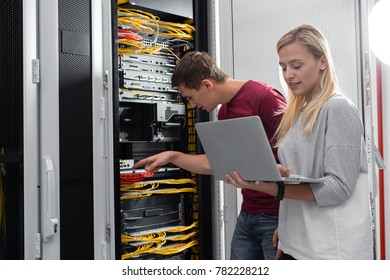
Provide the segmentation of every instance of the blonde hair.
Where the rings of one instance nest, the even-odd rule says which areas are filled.
[[[298,41],[304,44],[312,55],[317,59],[324,57],[327,63],[327,67],[322,72],[319,84],[319,92],[313,93],[312,98],[308,103],[304,96],[294,96],[289,88],[288,92],[288,101],[280,124],[276,132],[276,145],[278,145],[296,121],[304,105],[306,106],[302,114],[302,124],[301,128],[304,136],[310,137],[318,115],[325,102],[339,90],[337,80],[334,69],[331,55],[327,41],[320,31],[311,25],[302,25],[293,29],[281,37],[277,44],[277,53],[283,47]]]

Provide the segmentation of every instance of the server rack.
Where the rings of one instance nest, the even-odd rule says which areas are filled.
[[[171,87],[170,80],[176,63],[187,50],[206,50],[206,42],[197,34],[206,33],[206,23],[196,13],[202,11],[201,15],[206,13],[204,1],[169,1],[163,4],[145,1],[130,4],[126,1],[115,1],[113,8],[113,49],[113,58],[114,88],[114,150],[115,158],[114,178],[116,205],[115,250],[117,259],[211,259],[210,204],[210,179],[192,174],[174,166],[166,166],[154,174],[139,170],[131,170],[133,163],[147,156],[167,150],[174,150],[196,154],[201,148],[195,134],[194,125],[196,121],[208,119],[207,115],[189,107],[176,89]],[[135,21],[142,19],[141,26]]]
[[[174,92],[162,72],[147,76],[148,81],[144,80],[145,76],[137,77],[136,71],[128,71],[127,67],[148,67],[144,55],[120,57],[118,46],[119,40],[118,1],[68,1],[58,0],[58,15],[58,94],[59,160],[58,164],[59,242],[58,255],[53,258],[68,259],[122,259],[125,253],[131,253],[130,244],[122,245],[122,235],[138,232],[139,228],[152,231],[163,220],[167,222],[166,226],[192,226],[185,218],[191,208],[192,190],[160,200],[155,198],[134,198],[123,202],[120,177],[125,177],[126,183],[136,175],[143,174],[139,171],[134,173],[125,167],[132,161],[165,149],[175,149],[187,151],[187,141],[180,141],[186,138],[188,130],[178,130],[190,119],[194,120],[207,119],[207,115],[193,111],[190,117],[180,100],[173,102],[165,102]],[[211,258],[209,178],[190,175],[198,180],[197,198],[198,235],[191,253],[187,252],[177,258]],[[166,183],[185,178],[189,179],[189,175],[172,167],[154,176]],[[164,19],[169,13],[158,10],[162,7],[148,7],[126,3],[126,5],[148,13],[152,12]],[[186,1],[189,7],[204,17],[206,1]],[[206,42],[201,39],[195,39],[195,48],[205,50]],[[166,55],[164,59],[154,54],[155,62],[173,64]],[[195,29],[206,31],[206,22],[202,19],[202,25],[195,23]],[[145,91],[143,95],[135,99],[134,91]],[[170,14],[171,20],[177,20],[184,17]],[[164,66],[153,66],[154,70],[165,71]],[[110,41],[108,52],[104,52],[106,40]],[[159,181],[160,189],[170,189]],[[107,24],[107,17],[110,32],[101,27]],[[181,1],[170,1],[170,5],[183,3]],[[107,95],[102,89],[111,91],[113,95]],[[110,14],[102,10],[108,6]],[[131,187],[123,182],[122,187]],[[150,100],[150,91],[154,99]],[[109,61],[106,66],[102,61]],[[145,217],[139,219],[140,213]],[[158,96],[162,100],[154,100]],[[151,193],[146,186],[145,191]],[[47,244],[43,241],[42,248]],[[112,68],[105,67],[112,64]]]

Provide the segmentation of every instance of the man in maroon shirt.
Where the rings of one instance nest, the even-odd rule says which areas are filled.
[[[261,118],[263,124],[270,143],[273,148],[273,137],[281,119],[286,101],[284,95],[270,85],[265,83],[253,81],[242,81],[233,79],[228,76],[217,66],[215,62],[206,52],[188,52],[181,60],[175,68],[172,78],[172,85],[177,87],[184,98],[188,100],[192,108],[197,107],[210,112],[221,105],[217,115],[219,120],[257,115]],[[231,259],[275,259],[276,249],[271,241],[278,222],[278,216],[279,202],[269,195],[254,190],[242,189],[243,201],[239,217],[238,217],[231,245]],[[176,151],[166,151],[141,160],[135,164],[133,168],[144,166],[145,170],[155,172],[162,166],[171,163],[181,168],[195,173],[212,175],[212,170],[206,155],[202,154],[196,155],[191,155]],[[277,161],[276,149],[272,148]]]

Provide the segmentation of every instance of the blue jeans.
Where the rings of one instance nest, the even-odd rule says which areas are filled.
[[[231,244],[231,260],[274,260],[277,250],[273,245],[272,240],[273,234],[278,225],[278,216],[272,216],[262,213],[251,215],[241,209],[235,228]]]

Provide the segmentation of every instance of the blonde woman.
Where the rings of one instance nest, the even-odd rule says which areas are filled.
[[[342,94],[338,86],[327,41],[319,30],[309,25],[302,25],[285,34],[277,43],[277,50],[284,79],[289,89],[287,105],[276,135],[279,159],[282,164],[279,168],[283,176],[292,172],[308,177],[325,179],[322,183],[310,184],[286,185],[279,182],[244,182],[237,172],[227,175],[227,182],[241,188],[255,190],[270,194],[281,201],[280,205],[278,235],[279,239],[278,246],[280,259],[373,259],[373,253],[370,208],[367,169],[367,159],[364,141],[364,133],[360,115],[353,103]]]

